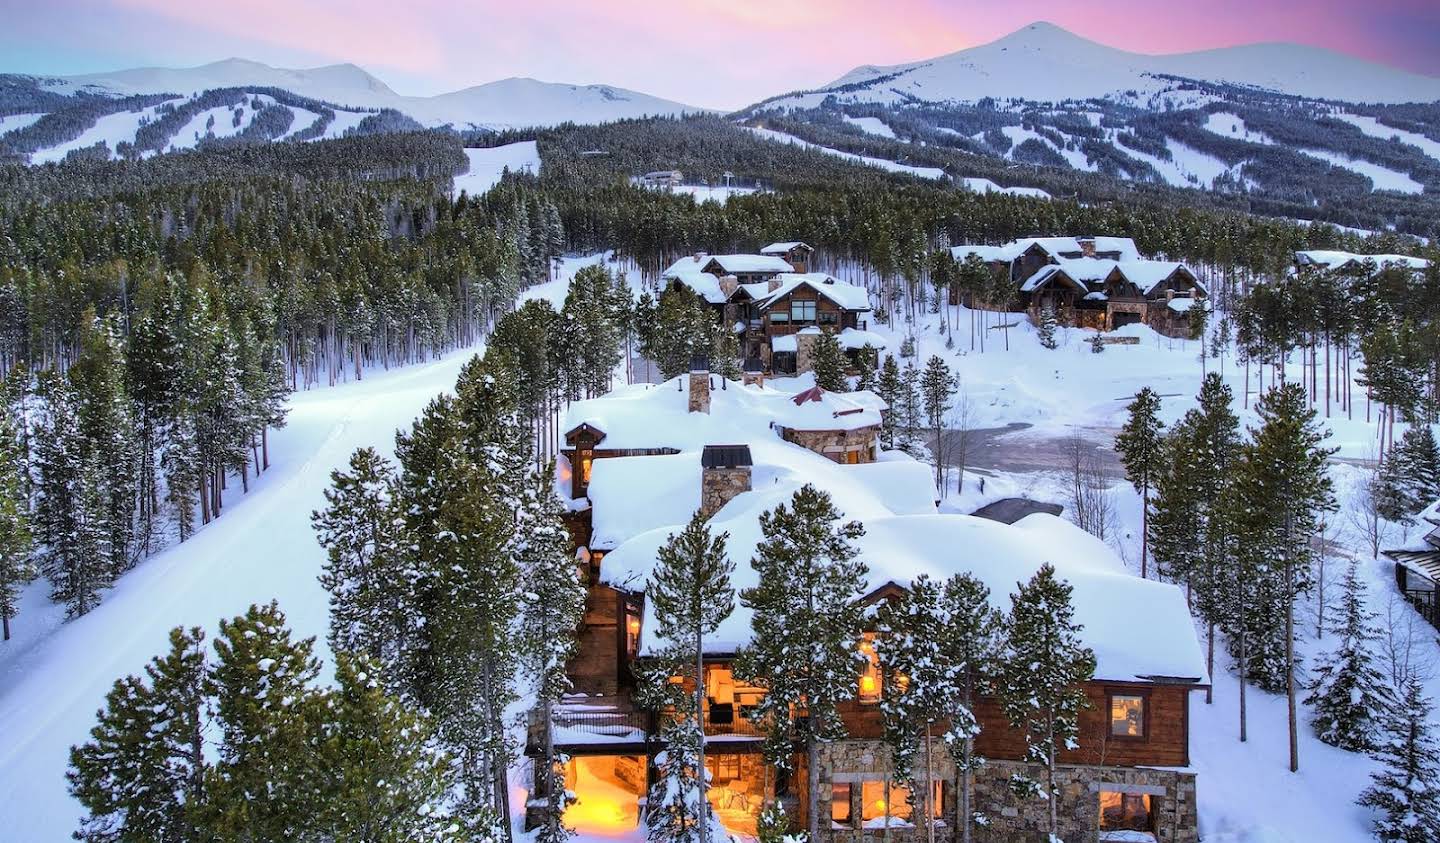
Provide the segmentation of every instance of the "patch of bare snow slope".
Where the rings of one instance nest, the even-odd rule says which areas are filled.
[[[1354,125],[1363,133],[1369,136],[1386,140],[1397,139],[1402,143],[1417,147],[1429,157],[1440,160],[1440,143],[1421,134],[1394,128],[1380,123],[1375,117],[1338,111],[1331,115],[1337,119]]]
[[[157,119],[159,105],[132,111],[126,111],[105,115],[97,119],[94,125],[82,132],[72,140],[34,152],[30,156],[30,164],[41,164],[61,161],[72,151],[92,147],[101,142],[105,143],[113,157],[119,142],[133,142],[137,131],[144,121]],[[182,100],[168,100],[176,104]]]
[[[1346,169],[1369,178],[1372,182],[1374,191],[1392,191],[1409,194],[1421,194],[1424,190],[1424,186],[1405,173],[1390,169],[1374,163],[1328,150],[1299,148],[1295,151],[1325,161],[1333,166]]]
[[[4,116],[0,116],[0,135],[2,135],[25,128],[33,124],[45,116],[45,112],[39,112]]]
[[[856,118],[847,115],[843,117],[845,122],[858,128],[866,133],[890,139],[896,139],[896,135],[890,127],[880,119],[876,117],[864,117]]]
[[[945,177],[944,169],[932,167],[915,166],[833,149],[815,144],[792,135],[769,129],[750,127],[744,127],[749,131],[765,139],[798,146],[854,161],[858,163],[898,173],[903,173],[927,179],[941,179]]]
[[[0,752],[0,816],[5,817],[4,838],[19,841],[62,841],[76,828],[82,808],[67,795],[65,776],[70,746],[84,741],[108,689],[117,678],[140,671],[149,659],[165,650],[168,630],[177,625],[199,625],[214,635],[218,620],[243,613],[250,604],[278,599],[297,637],[318,636],[317,653],[331,663],[324,639],[328,623],[328,597],[316,578],[326,557],[313,535],[308,514],[323,505],[330,471],[344,466],[354,448],[368,445],[390,454],[395,430],[408,426],[434,394],[452,389],[461,364],[476,350],[457,351],[436,362],[366,375],[365,381],[295,394],[287,427],[272,434],[272,469],[253,482],[250,493],[228,502],[223,515],[184,543],[148,559],[123,577],[93,612],[57,627],[27,649],[22,659],[0,655],[0,721],[5,724],[4,752]],[[17,626],[31,622],[24,615],[15,620]]]
[[[1274,141],[1262,132],[1250,130],[1243,119],[1237,115],[1227,112],[1216,112],[1209,115],[1203,125],[1204,129],[1220,136],[1243,141],[1265,145],[1273,145]]]
[[[234,137],[244,131],[254,119],[257,110],[251,106],[254,100],[259,100],[262,107],[274,103],[274,99],[265,94],[246,98],[241,104],[232,106],[220,106],[197,113],[171,137],[166,146],[166,152],[194,148],[206,137],[218,139]]]
[[[452,193],[457,196],[463,190],[474,198],[486,192],[499,182],[506,171],[517,173],[539,173],[541,162],[535,141],[522,141],[491,148],[466,148],[464,152],[469,162],[469,172],[455,177]]]

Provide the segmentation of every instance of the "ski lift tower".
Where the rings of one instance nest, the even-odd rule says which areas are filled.
[[[726,189],[728,190],[730,186],[730,183],[734,176],[733,172],[725,171],[723,175],[724,180]]]

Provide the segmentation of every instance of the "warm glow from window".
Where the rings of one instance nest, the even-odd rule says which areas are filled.
[[[859,650],[867,658],[859,680],[859,698],[862,703],[873,703],[879,701],[881,694],[881,678],[879,660],[874,643],[874,633],[866,632],[858,646]]]
[[[850,802],[851,794],[851,785],[847,783],[834,783],[832,787],[831,812],[833,824],[849,827],[852,820],[852,815]]]
[[[1130,831],[1149,832],[1154,830],[1151,811],[1151,796],[1143,794],[1126,794],[1110,791],[1100,791],[1099,796],[1100,809],[1099,814],[1099,827],[1102,832],[1113,831]]]
[[[1113,695],[1111,699],[1110,712],[1111,735],[1119,737],[1145,737],[1145,700],[1143,696],[1135,695]]]
[[[638,617],[632,616],[627,619],[627,629],[632,636],[637,636],[640,631],[641,623]]]
[[[575,801],[565,809],[564,822],[582,835],[602,837],[627,837],[633,835],[639,822],[638,801],[643,784],[644,760],[636,757],[605,757],[575,758],[566,767],[566,788],[575,794]]]
[[[587,486],[590,481],[593,462],[593,458],[587,456],[581,458],[581,474],[582,480]]]

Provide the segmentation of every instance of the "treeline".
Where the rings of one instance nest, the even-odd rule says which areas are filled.
[[[16,523],[24,522],[26,539],[0,559],[0,601],[7,630],[20,586],[42,571],[71,616],[88,612],[112,582],[142,558],[221,514],[228,486],[248,490],[249,479],[268,465],[268,431],[284,422],[284,399],[291,390],[362,377],[367,367],[414,363],[477,341],[526,286],[546,279],[564,240],[558,213],[531,181],[515,178],[484,197],[451,201],[446,181],[421,181],[412,176],[435,154],[462,156],[453,142],[435,146],[430,135],[416,135],[417,159],[407,159],[393,136],[291,147],[182,155],[103,165],[110,172],[126,171],[140,186],[88,182],[91,199],[46,190],[57,182],[87,185],[89,167],[70,164],[20,174],[26,188],[0,208],[0,366],[8,373],[3,413],[15,455]],[[306,171],[345,172],[351,151],[362,166],[379,165],[405,174],[399,182],[304,177]],[[214,169],[228,160],[252,161],[258,173],[250,180]],[[264,160],[284,162],[277,171],[259,175]]]

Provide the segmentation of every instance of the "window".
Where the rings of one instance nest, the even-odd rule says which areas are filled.
[[[1146,738],[1147,719],[1146,714],[1146,698],[1141,694],[1110,694],[1110,733],[1111,737],[1130,738]]]
[[[852,822],[851,793],[851,783],[833,783],[832,787],[831,806],[831,817],[833,825],[847,828],[851,827]]]
[[[1150,833],[1154,831],[1151,797],[1145,794],[1133,794],[1102,790],[1098,793],[1100,806],[1099,815],[1100,841],[1112,840],[1117,841],[1138,839],[1136,833]]]
[[[818,320],[821,325],[833,326],[838,325],[839,318],[839,314],[833,311],[818,312]]]
[[[792,300],[790,304],[790,315],[792,320],[798,322],[812,322],[816,320],[817,312],[817,302],[813,300],[806,301],[800,300]]]
[[[770,313],[770,321],[773,323],[789,323],[789,313],[785,311],[777,310]]]
[[[861,820],[863,828],[910,827],[917,817],[916,808],[923,809],[923,804],[912,805],[912,793],[910,787],[878,780],[861,782]],[[942,784],[938,781],[933,784],[932,798],[933,814],[938,820],[942,807]],[[923,798],[917,794],[913,798],[917,801]]]
[[[879,703],[881,696],[881,674],[878,655],[874,644],[875,634],[866,632],[859,645],[859,650],[866,658],[866,662],[859,679],[859,701],[863,703]]]

